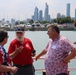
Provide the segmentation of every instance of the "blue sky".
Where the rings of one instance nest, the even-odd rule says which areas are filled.
[[[7,19],[13,18],[22,20],[27,18],[31,18],[31,16],[32,16],[34,12],[34,9],[36,6],[40,9],[38,10],[43,10],[43,17],[44,15],[45,5],[46,1],[49,6],[49,13],[53,19],[54,18],[55,18],[58,12],[60,12],[62,14],[66,15],[66,4],[69,3],[71,4],[71,16],[74,17],[76,5],[76,0],[0,0],[0,18],[1,20],[4,16],[6,20]]]

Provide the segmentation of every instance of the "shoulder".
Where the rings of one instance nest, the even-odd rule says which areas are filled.
[[[28,38],[24,38],[24,41],[26,42],[30,42],[32,41]]]
[[[4,55],[2,51],[0,49],[0,64],[2,64],[3,63]]]
[[[0,61],[2,57],[3,57],[4,53],[0,47]]]
[[[63,36],[60,36],[60,40],[59,41],[63,43],[71,43],[69,39]]]
[[[53,39],[49,39],[48,45],[49,44],[51,44],[52,40]]]
[[[15,39],[10,42],[11,45],[17,43],[18,42],[17,39]]]
[[[2,50],[0,48],[0,56],[2,54]]]
[[[60,41],[67,41],[68,39],[66,37],[62,36],[60,36]]]

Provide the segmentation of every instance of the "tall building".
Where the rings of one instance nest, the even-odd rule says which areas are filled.
[[[11,24],[14,25],[15,25],[15,19],[12,18],[11,20]]]
[[[57,18],[65,18],[65,15],[60,13],[57,13]]]
[[[61,14],[59,13],[57,13],[57,18],[61,18]]]
[[[38,21],[38,9],[39,8],[35,7],[34,16],[34,21]]]
[[[70,17],[70,3],[67,4],[66,15],[68,17]]]
[[[45,7],[44,18],[45,21],[48,21],[49,17],[48,19],[49,15],[48,12],[49,8],[46,2]]]
[[[75,10],[75,22],[76,20],[76,8]]]
[[[34,22],[34,15],[32,15],[32,19]]]
[[[13,29],[15,25],[15,21],[16,23],[15,19],[12,18],[11,21],[11,29]]]
[[[63,14],[62,13],[61,18],[65,18],[65,15]]]
[[[43,19],[43,15],[42,17],[43,14],[41,9],[39,12],[39,21],[42,21]]]

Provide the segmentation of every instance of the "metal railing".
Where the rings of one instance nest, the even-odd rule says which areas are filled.
[[[43,68],[36,68],[35,71],[42,71],[46,69]],[[68,68],[69,72],[71,70],[76,70],[76,68]],[[39,60],[44,60],[45,58],[44,57],[40,57]],[[34,56],[33,59],[35,59]],[[74,59],[76,59],[75,57]]]

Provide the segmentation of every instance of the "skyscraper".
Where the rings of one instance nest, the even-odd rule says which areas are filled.
[[[39,13],[39,21],[42,21],[43,19],[42,13],[43,15],[42,10],[40,10]]]
[[[34,21],[38,21],[38,9],[39,8],[35,7],[34,16]]]
[[[32,15],[32,19],[34,22],[34,15]]]
[[[44,19],[46,21],[48,21],[49,14],[48,13],[49,8],[48,7],[47,3],[45,4],[45,8]]]
[[[59,13],[57,13],[57,18],[61,18],[61,14]]]
[[[75,10],[75,22],[76,20],[76,8]]]
[[[70,3],[67,4],[66,15],[68,17],[70,17]]]

